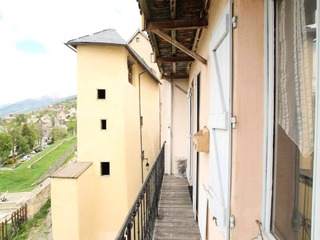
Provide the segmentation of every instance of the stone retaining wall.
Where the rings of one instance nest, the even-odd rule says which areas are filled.
[[[51,186],[50,179],[48,178],[41,184],[30,193],[30,197],[29,198],[26,202],[27,202],[28,212],[28,219],[32,219],[34,216],[34,215],[38,213],[41,208],[47,201],[50,198],[51,194]]]

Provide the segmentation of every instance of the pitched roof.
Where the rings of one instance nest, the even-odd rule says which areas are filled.
[[[113,29],[108,29],[89,35],[88,35],[71,40],[66,43],[66,45],[75,48],[79,45],[88,45],[92,44],[99,45],[125,45],[127,44],[125,40]]]
[[[161,83],[157,77],[156,74],[153,69],[150,68],[146,63],[139,55],[139,54],[134,51],[127,43],[117,32],[116,30],[112,29],[108,29],[95,33],[91,35],[84,36],[76,39],[71,40],[64,44],[66,45],[70,48],[75,51],[78,45],[113,45],[124,46],[136,60],[144,69],[144,70],[148,72],[154,80],[161,84]],[[136,34],[139,32],[138,30]],[[140,30],[141,34],[144,34],[141,32]]]
[[[140,33],[145,39],[149,41],[148,37],[144,32],[139,29],[137,29],[135,33],[129,38],[128,43],[128,44],[135,38],[138,33]]]

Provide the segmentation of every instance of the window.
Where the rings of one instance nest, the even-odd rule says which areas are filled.
[[[106,130],[107,128],[107,120],[106,119],[102,119],[101,122],[101,130]]]
[[[110,162],[101,162],[101,176],[106,176],[110,175]]]
[[[131,83],[132,85],[133,81],[133,73],[132,69],[133,63],[128,59],[127,63],[128,67],[128,79],[129,83]]]
[[[314,183],[313,179],[315,126],[315,101],[318,97],[315,92],[317,75],[316,58],[317,47],[316,40],[315,14],[316,10],[316,0],[280,0],[275,2],[275,27],[274,84],[274,111],[271,115],[273,116],[273,138],[269,148],[273,148],[271,159],[272,163],[268,170],[273,173],[268,175],[272,182],[272,193],[270,193],[270,232],[278,239],[293,239],[304,240],[311,239],[312,225],[312,211],[314,203],[312,202]]]
[[[140,37],[136,37],[136,42],[138,43],[140,39],[138,38]]]
[[[97,98],[100,99],[106,99],[106,93],[105,89],[98,89],[97,92]]]

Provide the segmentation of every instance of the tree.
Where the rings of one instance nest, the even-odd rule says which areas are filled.
[[[14,120],[15,123],[20,126],[22,123],[26,123],[27,122],[27,118],[26,118],[25,114],[19,114]]]
[[[19,125],[13,122],[9,124],[7,130],[11,137],[12,144],[12,155],[13,159],[15,155],[15,147],[18,146],[18,141],[21,137],[21,126],[17,126]]]
[[[21,136],[20,137],[17,142],[17,150],[18,154],[25,154],[30,152],[31,150],[31,149],[28,143],[27,139]]]
[[[10,134],[2,132],[1,134],[0,132],[0,162],[3,163],[8,157],[12,149],[13,144],[11,138]]]
[[[22,128],[22,130],[21,134],[23,138],[25,138],[28,144],[30,149],[33,149],[35,142],[36,138],[33,128],[29,127],[27,123],[25,123]]]
[[[68,135],[68,133],[66,129],[56,126],[54,126],[51,130],[51,137],[56,141],[67,137]]]
[[[76,131],[77,123],[76,119],[72,118],[69,118],[68,121],[67,125],[68,131],[72,136],[76,134]]]

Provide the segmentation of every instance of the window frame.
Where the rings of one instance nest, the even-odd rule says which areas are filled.
[[[263,192],[262,215],[262,226],[264,239],[271,240],[277,240],[271,230],[271,220],[273,208],[272,206],[273,182],[274,142],[274,122],[275,108],[274,104],[275,96],[275,85],[274,81],[275,77],[275,58],[274,51],[276,47],[274,43],[275,9],[275,0],[265,0],[265,8],[264,19],[265,23],[264,36],[264,65],[264,77],[265,81],[264,86],[264,94],[265,98],[264,105],[264,145],[263,152],[264,156],[263,171]],[[314,173],[320,173],[320,123],[320,85],[319,81],[320,71],[320,67],[317,68],[317,79],[315,107],[315,124],[314,161],[312,207],[311,239],[320,239],[320,228],[315,227],[320,225],[320,175]],[[317,15],[316,22],[318,29],[316,38],[317,46],[317,54],[316,59],[319,66],[320,60],[320,45],[319,40],[320,14]],[[317,9],[319,9],[320,4],[320,0],[317,0]]]

